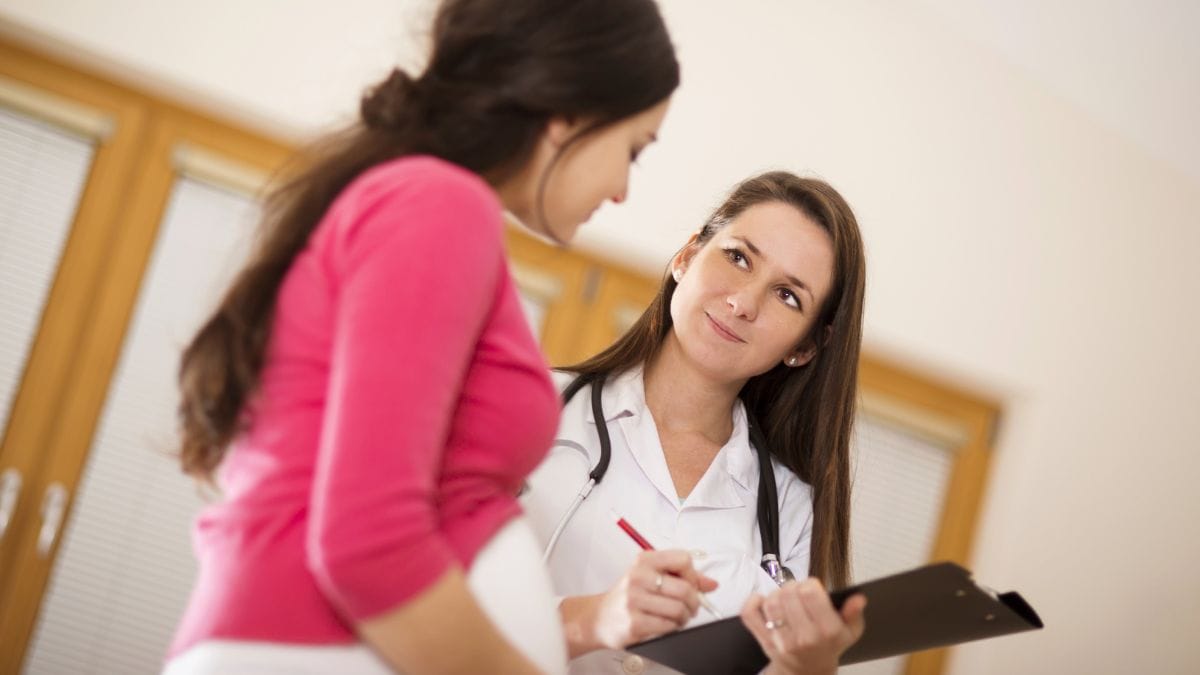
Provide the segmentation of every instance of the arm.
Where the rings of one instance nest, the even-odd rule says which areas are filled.
[[[537,668],[503,639],[475,601],[460,570],[452,567],[418,596],[396,609],[358,624],[359,633],[390,664],[405,673],[538,673]]]
[[[715,590],[717,582],[696,572],[689,553],[681,550],[643,551],[627,573],[605,594],[566,597],[559,606],[568,643],[568,653],[571,658],[602,648],[616,649],[682,628],[696,613],[699,607],[699,593]]]
[[[486,193],[462,176],[434,174],[420,178],[421,185],[392,188],[385,182],[363,187],[332,242],[329,266],[336,278],[337,310],[321,440],[314,475],[308,537],[309,567],[329,599],[391,664],[407,672],[486,672],[501,664],[513,673],[535,672],[533,666],[503,640],[471,596],[453,552],[440,533],[436,492],[444,449],[459,391],[493,300],[503,262],[498,211]]]

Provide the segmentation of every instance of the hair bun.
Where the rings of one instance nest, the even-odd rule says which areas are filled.
[[[360,114],[367,127],[379,129],[390,129],[399,127],[413,104],[417,83],[409,74],[398,68],[394,68],[385,80],[371,88],[363,97],[360,104]]]

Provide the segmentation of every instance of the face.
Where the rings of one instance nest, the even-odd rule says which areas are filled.
[[[692,242],[672,262],[672,270],[679,282],[670,304],[674,335],[687,358],[712,370],[722,379],[745,380],[769,370],[782,362],[791,366],[803,366],[815,356],[816,342],[810,334],[832,285],[834,256],[831,239],[827,231],[798,209],[776,201],[751,206],[702,246]]]
[[[506,206],[534,229],[562,243],[570,242],[579,228],[607,199],[620,204],[627,196],[630,167],[645,147],[655,141],[669,104],[669,98],[653,107],[572,141],[589,124],[584,121],[572,122],[558,118],[551,120],[516,190],[509,191],[513,199],[505,199]],[[546,181],[542,200],[537,199],[542,180]]]

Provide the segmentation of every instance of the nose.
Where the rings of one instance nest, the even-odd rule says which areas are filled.
[[[626,201],[628,196],[629,178],[628,169],[622,178],[619,189],[616,193],[611,196],[611,201],[615,204],[620,204]]]
[[[751,288],[747,286],[733,291],[727,297],[727,303],[734,316],[744,319],[748,321],[752,321],[756,318],[758,306],[758,302]]]

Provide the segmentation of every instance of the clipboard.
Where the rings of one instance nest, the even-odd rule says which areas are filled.
[[[845,665],[933,648],[1043,628],[1043,623],[1030,605],[1015,592],[997,594],[974,583],[969,571],[953,563],[941,562],[838,590],[830,594],[834,606],[839,608],[848,597],[861,592],[869,598],[865,611],[866,627],[861,639],[843,654],[839,664]],[[769,660],[737,616],[662,636],[627,647],[626,651],[654,661],[688,675],[749,675],[760,673]]]

